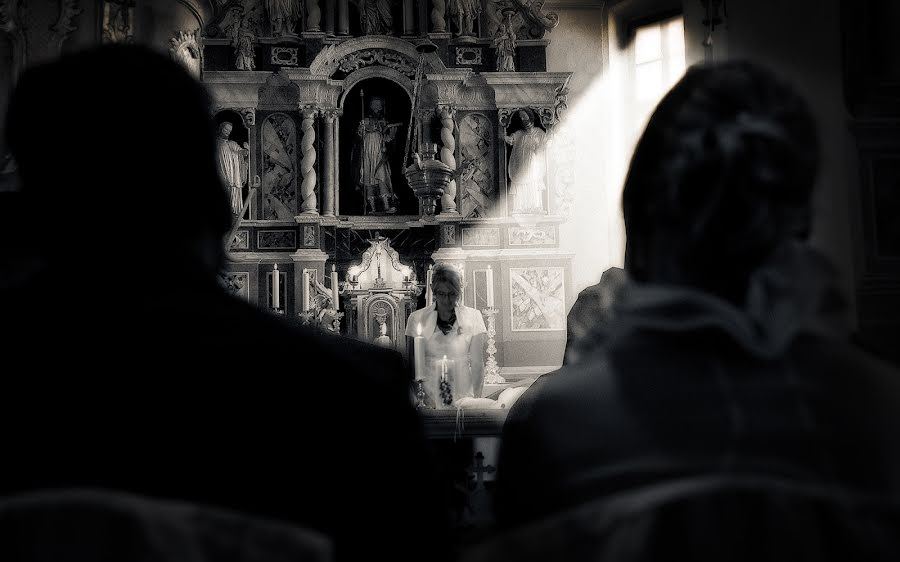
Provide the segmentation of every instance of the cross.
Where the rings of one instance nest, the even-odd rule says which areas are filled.
[[[475,455],[475,468],[472,470],[476,477],[476,489],[484,487],[483,477],[484,473],[492,474],[497,470],[493,465],[484,466],[484,454],[479,450]]]

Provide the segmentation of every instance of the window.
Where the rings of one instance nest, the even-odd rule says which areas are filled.
[[[633,87],[638,121],[642,125],[660,99],[680,78],[685,70],[685,55],[683,17],[679,16],[636,27],[633,45]]]

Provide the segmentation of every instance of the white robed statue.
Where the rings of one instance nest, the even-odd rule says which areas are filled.
[[[509,191],[512,202],[511,207],[514,214],[544,213],[544,192],[546,188],[545,152],[546,134],[543,130],[535,126],[528,111],[521,109],[518,113],[523,124],[523,128],[504,138],[511,147],[511,153],[508,167],[510,182]]]
[[[246,185],[249,171],[249,144],[245,142],[242,148],[237,142],[229,139],[233,126],[230,122],[223,122],[218,128],[217,149],[217,159],[219,174],[229,194],[233,215],[239,215],[243,204],[242,188]]]

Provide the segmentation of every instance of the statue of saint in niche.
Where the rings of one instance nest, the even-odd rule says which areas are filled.
[[[239,215],[243,204],[242,188],[246,185],[249,171],[249,144],[245,142],[243,146],[230,139],[233,127],[232,123],[226,121],[219,125],[217,139],[217,158],[219,174],[228,193],[232,211],[235,216]]]
[[[535,125],[532,111],[522,108],[518,113],[522,128],[505,137],[505,142],[510,145],[510,156],[508,165],[510,205],[512,214],[541,214],[545,212],[543,200],[546,189],[546,159],[545,154],[546,132]]]
[[[396,196],[393,189],[390,164],[390,145],[394,140],[397,129],[402,123],[388,123],[384,116],[384,98],[374,96],[369,103],[369,116],[362,118],[357,128],[358,144],[358,174],[357,189],[363,191],[367,205],[367,212],[374,213],[379,211],[378,206],[379,201],[383,212],[393,214],[397,210],[395,204]],[[362,89],[359,95],[364,98]]]

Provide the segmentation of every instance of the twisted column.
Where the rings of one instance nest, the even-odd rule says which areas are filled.
[[[321,11],[318,4],[319,4],[318,0],[307,0],[307,13],[306,30],[310,32],[316,32],[320,31]]]
[[[325,216],[335,216],[335,210],[334,206],[335,196],[335,145],[334,130],[337,113],[335,110],[323,111],[324,122],[325,122],[323,133],[324,155],[323,201],[323,210],[322,214]]]
[[[310,108],[302,110],[301,132],[302,130],[301,152],[302,156],[300,169],[302,178],[301,191],[302,199],[301,212],[305,214],[317,214],[317,201],[315,190],[317,178],[315,168],[315,164],[317,155],[314,147],[315,139],[314,119],[317,113],[315,109]]]
[[[455,172],[457,167],[455,156],[455,151],[456,145],[454,131],[456,126],[454,121],[455,109],[451,106],[447,105],[443,105],[438,107],[438,113],[441,123],[440,135],[441,139],[440,161],[448,166]],[[450,213],[457,213],[456,202],[456,195],[457,189],[455,180],[451,180],[441,200],[442,210],[441,214]]]
[[[446,31],[446,22],[445,20],[446,4],[445,0],[432,0],[432,9],[431,14],[432,28],[432,32],[438,33],[442,33]]]

